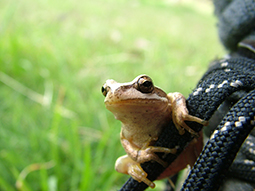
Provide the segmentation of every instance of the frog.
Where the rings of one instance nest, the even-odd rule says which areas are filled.
[[[136,77],[133,81],[124,83],[119,83],[112,79],[106,80],[105,84],[102,87],[102,93],[105,97],[104,102],[106,109],[113,113],[116,119],[121,121],[120,141],[126,153],[127,154],[118,158],[115,163],[115,170],[121,173],[130,175],[134,179],[139,182],[143,182],[153,189],[156,185],[146,177],[149,175],[141,168],[141,163],[152,161],[158,162],[160,164],[165,168],[169,164],[159,157],[156,153],[170,154],[174,154],[177,152],[178,146],[174,148],[169,148],[153,146],[158,139],[163,129],[172,121],[176,127],[180,135],[183,135],[187,131],[194,137],[198,137],[198,133],[188,126],[184,121],[191,121],[196,122],[204,126],[208,125],[208,122],[195,116],[189,115],[185,98],[180,92],[166,93],[154,84],[151,78],[147,74],[143,74]]]

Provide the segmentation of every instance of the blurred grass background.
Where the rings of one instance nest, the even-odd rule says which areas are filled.
[[[95,0],[91,1],[29,0],[1,0],[0,5],[0,66],[0,190],[12,191],[16,190],[29,191],[39,190],[43,191],[116,190],[127,180],[128,176],[117,173],[114,169],[115,160],[124,153],[119,140],[120,122],[116,121],[111,113],[105,109],[101,92],[101,87],[106,79],[112,78],[120,82],[130,81],[139,74],[145,73],[151,76],[155,84],[168,92],[178,91],[188,96],[206,69],[211,60],[224,54],[217,37],[216,20],[213,15],[213,7],[211,1],[189,0]],[[155,190],[162,190],[163,182],[157,181],[157,186]]]

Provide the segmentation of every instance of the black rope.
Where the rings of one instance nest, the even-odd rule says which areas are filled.
[[[249,134],[253,128],[255,123],[254,115],[255,117],[255,90],[252,90],[247,96],[242,99],[235,105],[231,109],[217,128],[207,143],[204,150],[200,155],[196,163],[190,173],[183,186],[182,191],[186,190],[187,191],[195,190],[200,191],[206,191],[217,190],[221,184],[223,178],[227,172],[243,142]]]
[[[190,114],[209,121],[210,118],[224,100],[235,92],[242,90],[248,92],[255,89],[255,73],[254,71],[255,61],[250,59],[242,58],[229,58],[231,59],[222,60],[215,63],[208,71],[199,82],[196,88],[187,100],[188,109]],[[171,164],[177,156],[177,155],[181,153],[184,148],[192,139],[191,135],[187,132],[181,136],[178,133],[172,122],[167,128],[165,128],[155,145],[158,146],[172,148],[176,146],[180,147],[176,155],[169,154],[164,160]],[[247,123],[255,115],[254,111],[246,111],[245,108],[250,108],[249,104],[254,107],[253,102],[244,103],[246,99],[241,99],[244,100],[233,107],[233,108],[227,116],[227,120],[233,120],[233,123],[237,121],[240,116],[247,118]],[[240,146],[238,144],[234,147],[238,149],[227,149],[233,145],[222,144],[218,146],[222,152],[227,152],[227,155],[232,156],[227,160],[223,160],[222,163],[224,168],[218,172],[217,176],[221,179],[227,171],[228,167],[225,163],[231,164]],[[148,174],[148,178],[153,181],[164,171],[164,168],[159,164],[155,162],[148,162],[141,165]],[[139,183],[131,178],[122,186],[121,191],[129,190],[138,191],[146,189],[147,185],[143,183]],[[196,174],[192,175],[193,172],[197,173],[201,171],[200,166],[201,164],[206,170],[202,172],[205,173],[211,168],[215,170],[217,169],[217,161],[215,164],[216,166],[207,166],[212,163],[204,163],[202,155],[200,155],[201,161],[196,163],[190,177],[196,176],[200,177],[202,182],[203,176]],[[190,180],[192,184],[188,181],[185,185],[184,190],[188,189],[192,190],[191,186],[200,190],[208,190],[208,187],[202,188],[207,184],[200,183],[197,178],[196,181]],[[249,134],[250,129],[246,127],[246,123],[238,129],[236,137],[241,133],[243,138],[240,138],[240,145],[243,141],[243,139]],[[203,152],[203,156],[213,148],[217,148],[217,142],[214,142],[210,144],[208,143]],[[191,122],[187,122],[189,126],[193,128],[197,132],[201,130],[201,125]],[[224,133],[224,135],[231,135],[228,139],[232,138],[232,132],[228,128]],[[220,129],[225,125],[224,121],[217,127]],[[214,156],[212,157],[215,161],[222,160]],[[216,175],[209,175],[209,180],[213,177],[210,176],[216,177]],[[253,96],[253,92],[252,92],[247,96]],[[231,140],[224,140],[221,136],[222,142]],[[253,101],[255,97],[247,97],[252,99]],[[222,167],[221,163],[218,164]],[[221,157],[224,154],[220,154]],[[196,186],[197,183],[200,186]]]

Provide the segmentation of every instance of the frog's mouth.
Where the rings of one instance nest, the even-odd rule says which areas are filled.
[[[168,111],[169,107],[168,102],[162,102],[162,100],[154,99],[156,100],[150,99],[127,99],[129,100],[125,100],[110,102],[105,102],[106,108],[110,111],[112,112],[116,119],[121,121],[123,123],[133,123],[137,124],[138,122],[145,123],[140,121],[151,121],[153,118],[153,121],[157,121],[162,119],[169,115],[170,112]]]
[[[132,112],[130,111],[137,112],[150,112],[161,111],[168,107],[168,100],[166,99],[143,99],[139,98],[139,99],[132,98],[134,99],[130,99],[111,101],[105,101],[106,108],[111,111],[114,112]]]
[[[149,99],[143,98],[145,99],[138,98],[140,99],[134,98],[130,98],[126,99],[111,101],[105,101],[105,104],[108,105],[119,105],[123,104],[128,105],[135,105],[146,104],[144,105],[151,104],[161,104],[159,103],[165,104],[167,103],[167,99]]]

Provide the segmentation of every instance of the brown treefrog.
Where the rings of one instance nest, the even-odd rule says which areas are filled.
[[[171,153],[176,153],[176,148],[171,149],[162,147],[155,147],[153,145],[158,138],[163,128],[172,120],[181,135],[185,133],[186,130],[197,138],[198,134],[187,125],[184,121],[194,121],[203,125],[207,125],[208,122],[194,116],[189,115],[186,106],[186,100],[184,96],[178,92],[166,94],[164,91],[154,85],[150,77],[146,75],[140,75],[130,82],[126,83],[119,83],[111,79],[106,81],[102,88],[102,92],[105,97],[105,107],[112,112],[117,120],[121,120],[122,124],[120,136],[122,144],[127,154],[118,158],[115,164],[115,168],[118,172],[131,175],[134,179],[140,182],[142,181],[152,188],[156,185],[147,178],[147,173],[141,168],[140,164],[149,161],[155,161],[166,167],[167,163],[157,156],[154,152]]]

